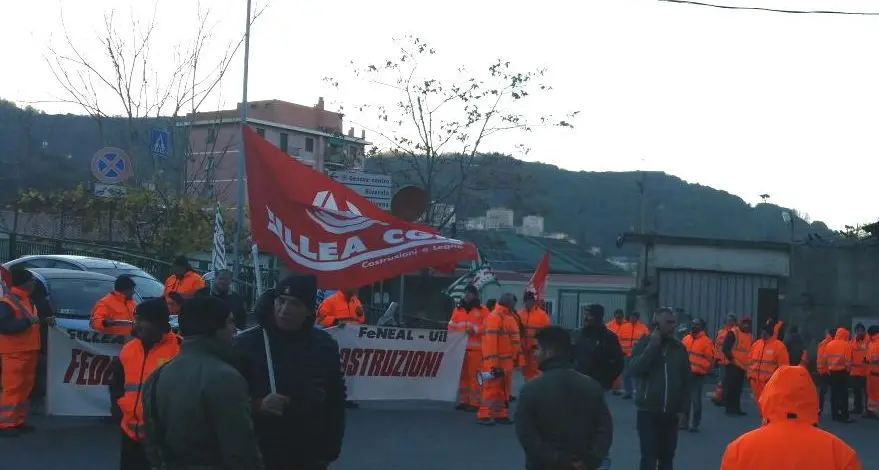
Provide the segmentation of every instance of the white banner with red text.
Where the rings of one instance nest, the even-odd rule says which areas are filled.
[[[457,395],[459,378],[465,352],[467,333],[437,330],[368,326],[362,325],[347,325],[328,329],[339,344],[342,367],[347,384],[348,398],[353,401],[378,400],[421,400],[454,401]]]
[[[50,415],[69,416],[110,416],[109,382],[111,373],[110,362],[119,356],[123,343],[129,338],[122,335],[103,334],[89,329],[86,321],[80,321],[59,319],[56,325],[48,330],[46,413]]]

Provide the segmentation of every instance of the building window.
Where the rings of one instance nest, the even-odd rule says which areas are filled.
[[[308,152],[314,152],[314,139],[309,137],[305,139],[305,151]]]
[[[208,128],[208,134],[206,138],[206,143],[209,144],[216,142],[217,132],[217,131],[216,127],[212,127]]]
[[[263,128],[257,128],[256,131],[259,136],[263,138],[265,138],[265,129]]]
[[[288,134],[286,133],[280,133],[279,148],[286,153],[288,152]]]
[[[211,170],[214,168],[215,164],[215,157],[212,155],[206,157],[206,162],[205,164],[206,170]]]

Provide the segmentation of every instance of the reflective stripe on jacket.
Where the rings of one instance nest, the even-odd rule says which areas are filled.
[[[166,333],[158,343],[145,352],[141,341],[136,338],[125,344],[120,353],[119,358],[124,374],[124,394],[116,401],[122,414],[121,429],[133,440],[140,441],[144,439],[143,421],[142,386],[147,377],[157,368],[177,355],[179,351],[180,341],[179,337],[172,333]]]
[[[825,347],[823,356],[820,358],[823,366],[828,372],[850,370],[852,362],[852,348],[849,339],[849,332],[844,328],[838,328],[834,337]]]
[[[827,344],[834,338],[830,335],[826,334],[824,339],[818,344],[816,354],[816,364],[817,372],[821,375],[825,375],[829,372],[827,369],[827,362],[825,357]]]
[[[21,320],[30,319],[33,323],[20,333],[10,334],[0,334],[0,354],[36,351],[40,349],[41,342],[40,331],[36,310],[27,292],[17,287],[11,287],[8,294],[0,300],[10,307],[16,319]]]
[[[99,299],[94,306],[91,312],[90,321],[90,327],[94,330],[102,333],[120,335],[131,335],[132,325],[103,326],[103,320],[125,320],[133,322],[136,303],[133,299],[126,299],[122,293],[114,291]]]
[[[487,372],[494,368],[509,370],[513,369],[515,362],[521,351],[519,324],[506,307],[498,305],[485,319],[482,343],[483,370]]]
[[[744,370],[748,370],[749,358],[752,342],[752,335],[749,333],[745,333],[736,327],[731,330],[735,336],[736,342],[733,348],[732,353],[733,358],[737,366]]]
[[[723,353],[722,349],[724,341],[731,329],[725,326],[718,330],[715,340],[714,345],[714,350],[715,358],[720,365],[724,365],[728,364],[728,360]]]
[[[549,315],[542,309],[536,307],[530,310],[520,310],[519,315],[527,337],[522,339],[522,344],[523,354],[531,354],[536,348],[536,341],[535,336],[537,331],[550,325]]]
[[[870,342],[869,338],[865,336],[863,339],[859,340],[855,338],[851,340],[852,350],[852,357],[851,376],[867,376],[867,353]]]
[[[187,271],[182,278],[172,274],[165,280],[163,294],[171,312],[177,314],[180,310],[180,306],[170,298],[170,293],[177,293],[186,298],[193,296],[197,291],[205,287],[205,283],[202,277],[194,271]]]
[[[715,349],[711,341],[704,332],[700,331],[695,338],[692,333],[685,336],[682,342],[688,353],[691,373],[701,375],[706,375],[712,367]]]
[[[627,321],[620,326],[618,334],[620,345],[626,357],[631,356],[633,347],[641,338],[649,333],[648,327],[639,321],[634,323],[629,321]]]
[[[468,310],[461,307],[454,309],[448,325],[448,331],[455,331],[466,332],[468,335],[468,341],[465,349],[472,351],[481,351],[482,346],[481,339],[486,310],[485,307],[479,306]]]
[[[761,383],[766,383],[777,369],[781,366],[790,364],[790,359],[785,344],[771,336],[768,340],[759,339],[752,346],[749,358],[748,378],[755,380]]]

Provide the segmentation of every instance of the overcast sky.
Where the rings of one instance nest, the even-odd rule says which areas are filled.
[[[534,114],[580,110],[574,131],[541,131],[528,136],[512,135],[492,140],[491,147],[510,152],[523,140],[533,150],[524,158],[554,164],[566,169],[594,171],[661,170],[693,182],[729,191],[754,204],[766,192],[774,203],[795,208],[835,228],[879,219],[879,203],[869,183],[875,180],[879,129],[879,16],[795,15],[725,10],[641,0],[531,1],[458,0],[430,3],[393,0],[315,2],[272,0],[252,31],[249,93],[251,100],[275,98],[310,105],[323,95],[329,105],[355,101],[370,91],[363,83],[332,90],[320,81],[324,76],[345,77],[349,61],[366,62],[383,58],[392,50],[392,39],[412,32],[437,48],[436,69],[452,75],[461,64],[476,72],[500,56],[524,70],[547,66],[553,94],[534,100],[527,111]],[[64,50],[61,10],[71,37],[98,67],[106,67],[96,34],[105,13],[114,8],[120,25],[132,16],[147,19],[155,6],[144,0],[33,0],[4,3],[0,19],[1,97],[51,112],[83,112],[68,105],[48,103],[64,94],[44,63],[50,43]],[[192,39],[198,5],[194,0],[158,0],[158,39],[152,50],[155,70],[174,66],[173,45]],[[205,61],[215,59],[243,33],[245,0],[201,0],[201,10],[210,9],[214,33]],[[726,0],[725,4],[868,11],[875,0]],[[233,107],[240,99],[243,55],[238,55],[219,91],[201,108]],[[348,115],[354,126],[370,127],[368,118]],[[121,114],[119,104],[108,96],[106,108]]]

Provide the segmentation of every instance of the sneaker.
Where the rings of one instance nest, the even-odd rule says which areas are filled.
[[[471,408],[470,405],[462,403],[460,403],[456,405],[454,409],[457,411],[467,411]]]
[[[487,418],[479,418],[481,419],[477,419],[477,424],[485,426],[491,426],[495,425],[495,421],[493,419]]]
[[[35,431],[35,427],[33,425],[25,423],[17,426],[14,428],[16,429],[21,433],[31,433]]]
[[[3,428],[5,429],[0,429],[0,438],[15,438],[20,436],[21,435],[21,431],[16,428]]]
[[[508,417],[502,417],[504,418],[499,418],[494,421],[498,424],[506,425],[510,425],[514,422]]]

